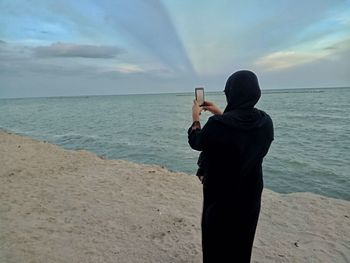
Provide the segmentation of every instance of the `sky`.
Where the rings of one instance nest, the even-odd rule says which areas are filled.
[[[227,77],[239,69],[248,69],[257,73],[262,89],[350,86],[350,0],[216,0],[80,0],[0,0],[0,98],[124,94],[190,92],[197,86],[203,86],[209,91],[223,90]]]

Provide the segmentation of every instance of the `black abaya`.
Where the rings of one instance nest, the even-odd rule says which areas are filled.
[[[260,98],[260,90],[255,74],[248,71],[239,71],[228,79],[225,90],[228,104],[223,115],[211,117],[202,129],[190,127],[188,134],[189,144],[194,150],[202,151],[199,163],[204,174],[203,187],[204,200],[202,216],[202,238],[203,262],[250,262],[251,252],[260,210],[261,196],[263,185],[262,163],[273,139],[273,127],[271,118],[264,112],[253,107]]]

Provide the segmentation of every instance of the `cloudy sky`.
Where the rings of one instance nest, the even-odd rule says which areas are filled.
[[[0,97],[60,96],[98,94],[155,93],[192,91],[195,86],[205,86],[207,90],[222,90],[228,75],[239,69],[251,69],[257,73],[263,89],[342,86],[350,86],[350,0],[249,0],[217,0],[81,0],[0,0]]]

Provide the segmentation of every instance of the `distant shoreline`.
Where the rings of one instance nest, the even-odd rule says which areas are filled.
[[[81,98],[97,97],[120,96],[148,96],[165,95],[188,96],[193,96],[192,90],[187,92],[181,92],[147,93],[142,93],[120,94],[95,94],[64,96],[66,95],[58,96],[37,96],[29,97],[31,96],[25,97],[8,97],[0,98],[0,100],[4,100],[27,99],[46,99]],[[292,93],[318,93],[327,91],[338,90],[349,90],[350,92],[350,87],[342,86],[340,87],[326,87],[294,88],[289,88],[267,89],[262,89],[262,93],[265,94]],[[219,91],[206,91],[206,94],[210,94],[215,95],[223,94],[223,92],[218,90]]]

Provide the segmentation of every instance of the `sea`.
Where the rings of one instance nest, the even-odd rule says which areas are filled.
[[[16,133],[62,146],[67,149],[84,149],[110,159],[123,159],[139,163],[160,165],[170,170],[187,173],[191,176],[196,172],[197,167],[196,163],[199,153],[190,148],[187,141],[187,131],[192,122],[191,115],[192,102],[194,98],[193,92],[172,94],[124,95],[102,96],[57,97],[12,99],[0,99],[0,128]],[[264,160],[263,166],[265,187],[280,193],[311,192],[334,198],[350,200],[350,88],[309,88],[311,89],[264,90],[257,107],[268,113],[274,121],[275,138],[268,154]],[[224,109],[226,102],[224,92],[207,92],[205,100],[212,101]],[[203,112],[201,118],[203,125],[210,116],[210,112]]]

